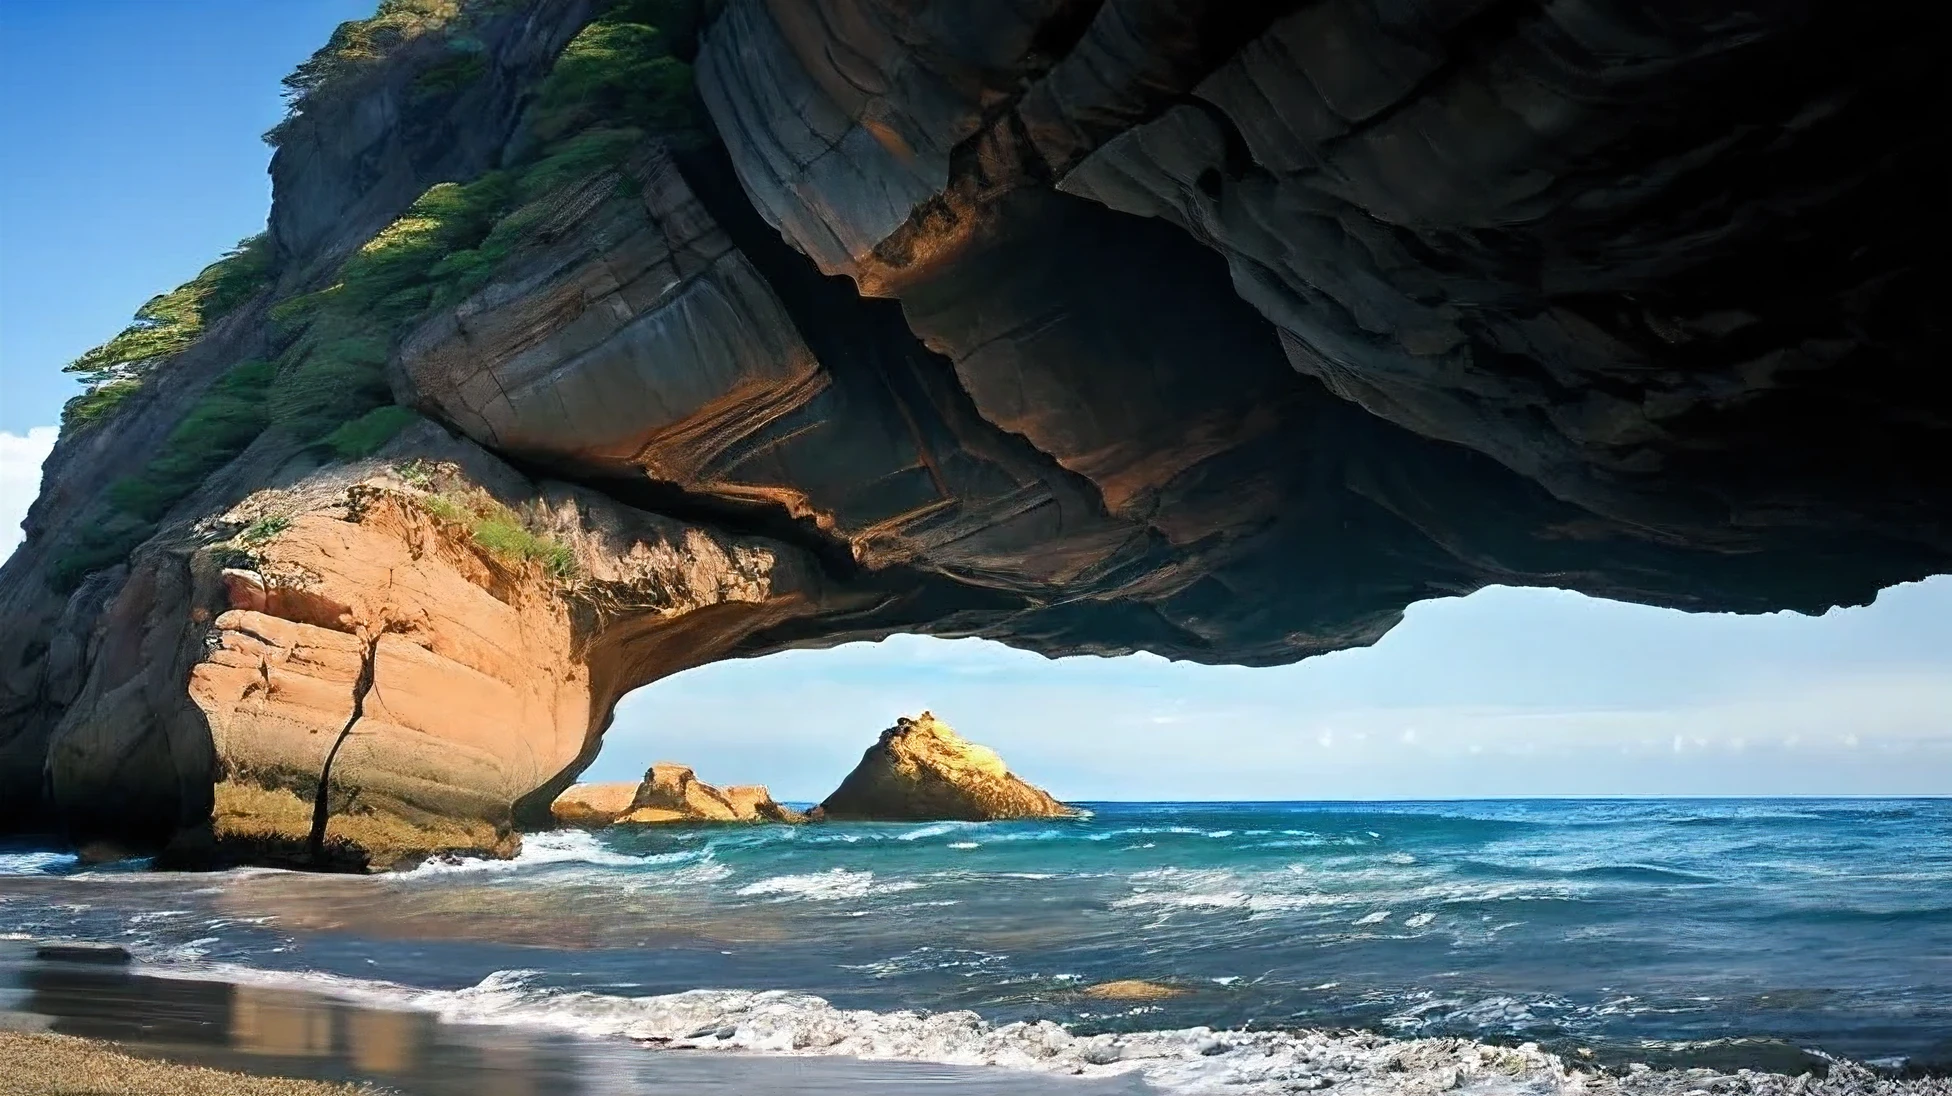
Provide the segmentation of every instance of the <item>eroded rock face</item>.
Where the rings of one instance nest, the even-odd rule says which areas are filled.
[[[230,516],[232,528],[267,512],[279,518],[262,540],[152,555],[112,603],[94,678],[54,735],[46,766],[54,807],[78,839],[168,838],[172,863],[251,861],[339,867],[390,867],[442,852],[510,853],[518,820],[539,816],[594,754],[616,698],[640,683],[732,650],[744,635],[818,604],[823,578],[801,552],[758,539],[733,537],[626,508],[570,485],[531,482],[479,450],[426,432],[400,443],[415,456],[412,484],[383,461],[290,491],[259,491]],[[521,515],[572,562],[555,573],[536,560],[510,556],[475,536],[482,514]]]
[[[734,0],[706,38],[700,84],[755,205],[798,249],[872,293],[898,297],[915,331],[949,358],[984,417],[1016,431],[1167,536],[1256,542],[1195,565],[1225,587],[1273,586],[1254,560],[1321,551],[1306,533],[1269,529],[1300,506],[1418,561],[1401,570],[1355,560],[1353,580],[1386,601],[1419,582],[1479,581],[1431,571],[1440,556],[1473,571],[1688,607],[1822,606],[1943,567],[1952,544],[1943,462],[1925,461],[1952,429],[1952,389],[1932,362],[1943,328],[1924,283],[1952,223],[1918,187],[1948,138],[1896,136],[1890,121],[1906,102],[1947,100],[1926,46],[1945,31],[1943,12],[1862,13],[1810,3],[1729,11],[1607,2],[1521,10],[1472,0],[1402,9],[1361,0],[1318,4],[1110,1],[1066,16],[1055,3],[969,11],[954,29],[890,0],[835,0],[825,20],[800,19],[763,0]],[[1213,288],[1251,309],[1254,350],[1201,354],[1143,326],[1171,309],[1119,283],[1131,269],[1167,302]],[[1224,260],[1212,272],[1148,238],[1132,217],[1158,222]],[[1146,369],[1118,369],[1092,352],[1119,345],[1121,324],[1151,348]],[[1022,21],[1041,22],[1040,49],[992,56],[974,44],[1023,42]],[[1443,505],[1445,496],[1498,500],[1489,524]],[[1290,623],[1358,609],[1353,605],[1278,605]],[[1272,357],[1305,382],[1286,385],[1246,363]],[[864,26],[905,49],[849,51]],[[1207,586],[1197,617],[1240,617]],[[1223,508],[1210,484],[1247,485]],[[1172,409],[1153,424],[1123,408]],[[1200,632],[1190,605],[1167,617]],[[1491,458],[1478,465],[1430,439]],[[1397,531],[1370,504],[1416,527]]]
[[[903,717],[885,731],[843,781],[809,816],[816,820],[851,821],[979,821],[1068,816],[1072,811],[1047,793],[1012,774],[995,750],[963,740],[954,730],[925,711],[918,718]]]
[[[764,786],[748,785],[718,788],[700,781],[691,767],[671,762],[654,763],[623,812],[614,821],[623,824],[650,824],[703,822],[801,822],[801,815],[775,802]]]

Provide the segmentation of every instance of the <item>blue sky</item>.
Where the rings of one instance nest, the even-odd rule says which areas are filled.
[[[59,367],[119,330],[142,302],[185,281],[237,240],[262,230],[269,202],[268,154],[259,136],[283,115],[279,81],[343,20],[371,13],[373,0],[5,0],[0,3],[0,148],[7,150],[0,186],[0,369],[5,378],[0,430],[15,433],[49,423],[75,386]]]
[[[1269,670],[1199,667],[1152,658],[1047,660],[991,644],[906,638],[706,667],[628,697],[591,778],[631,779],[655,758],[684,759],[715,782],[766,782],[787,798],[818,798],[895,715],[930,708],[1060,795],[1076,798],[1364,798],[1546,794],[1952,794],[1952,578],[1886,591],[1875,605],[1814,618],[1702,616],[1610,603],[1558,591],[1497,589],[1412,607],[1406,622],[1376,646]],[[261,133],[281,115],[277,82],[342,20],[370,13],[372,0],[4,0],[0,23],[0,279],[0,555],[12,549],[62,402],[76,389],[59,367],[120,328],[143,300],[184,281],[235,241],[261,229],[269,198]]]

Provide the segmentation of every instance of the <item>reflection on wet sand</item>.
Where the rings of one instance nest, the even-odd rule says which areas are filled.
[[[407,1073],[414,1067],[418,1044],[427,1039],[427,1034],[419,1029],[430,1022],[426,1017],[408,1013],[361,1010],[346,1014],[346,1039],[354,1066],[364,1071],[392,1075]]]
[[[255,1054],[324,1057],[334,1050],[333,1016],[330,1011],[305,1002],[293,1000],[291,994],[249,986],[232,987],[229,1043],[233,1048]]]
[[[1153,1091],[1135,1080],[1097,1082],[903,1062],[863,1062],[846,1059],[776,1058],[656,1050],[511,1027],[445,1025],[431,1015],[371,1009],[298,990],[149,976],[130,969],[36,960],[26,943],[0,941],[0,1024],[113,1041],[134,1054],[240,1072],[320,1080],[377,1082],[404,1096],[615,1096],[645,1092],[681,1092],[693,1096],[916,1096],[953,1087],[959,1096],[1138,1096]]]
[[[11,969],[0,960],[0,986],[16,978],[19,1013],[47,1020],[41,1025],[54,1032],[115,1041],[143,1054],[238,1071],[332,1080],[375,1080],[407,1092],[432,1096],[535,1096],[539,1077],[567,1096],[576,1095],[577,1056],[567,1040],[549,1040],[518,1031],[494,1029],[494,1039],[472,1039],[488,1030],[456,1032],[463,1038],[445,1038],[433,1017],[411,1013],[366,1009],[295,990],[215,982],[151,977],[125,970],[90,968],[76,964],[25,962]]]

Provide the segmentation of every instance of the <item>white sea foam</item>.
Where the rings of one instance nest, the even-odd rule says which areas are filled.
[[[455,858],[430,859],[412,870],[387,876],[388,880],[411,880],[480,872],[495,873],[518,871],[546,865],[579,863],[607,867],[633,866],[656,862],[657,858],[633,856],[617,852],[607,847],[592,834],[577,829],[525,834],[519,854],[511,859]],[[682,858],[697,854],[672,854]]]
[[[813,901],[826,901],[863,898],[871,894],[886,894],[918,889],[922,883],[905,881],[876,884],[873,872],[834,868],[823,872],[769,877],[740,888],[736,893],[745,897],[768,896]]]
[[[927,825],[900,834],[897,840],[912,841],[950,834],[969,827],[973,823],[942,822]]]
[[[78,862],[78,857],[70,853],[46,852],[28,852],[24,853],[0,853],[0,876],[11,875],[36,875],[51,874],[60,869],[72,866]]]
[[[1160,890],[1136,893],[1112,903],[1114,908],[1157,907],[1173,907],[1195,909],[1242,909],[1254,913],[1274,913],[1345,904],[1348,900],[1337,896],[1305,893],[1257,893],[1244,890],[1212,891],[1182,891]]]
[[[1952,1083],[1943,1079],[1895,1082],[1878,1079],[1861,1067],[1839,1062],[1826,1078],[1787,1078],[1767,1073],[1635,1070],[1619,1076],[1588,1072],[1530,1044],[1510,1049],[1463,1039],[1400,1039],[1365,1033],[1219,1031],[1203,1027],[1080,1036],[1049,1020],[992,1025],[972,1012],[881,1012],[839,1009],[820,997],[788,991],[704,990],[637,998],[538,988],[530,971],[500,971],[463,990],[433,990],[319,974],[293,974],[224,966],[156,972],[172,976],[296,987],[371,1006],[429,1012],[450,1023],[519,1025],[599,1038],[628,1038],[656,1047],[804,1056],[848,1056],[870,1060],[906,1060],[1095,1077],[1137,1074],[1161,1091],[1186,1096],[1270,1096],[1330,1088],[1355,1096],[1418,1096],[1448,1092],[1468,1096],[1678,1096],[1703,1089],[1730,1096],[1952,1096]],[[1501,1001],[1481,1003],[1480,1008],[1510,1007]]]

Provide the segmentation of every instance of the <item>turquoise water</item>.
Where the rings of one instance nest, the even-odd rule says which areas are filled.
[[[651,829],[533,835],[518,862],[433,865],[399,878],[318,877],[259,871],[203,876],[84,869],[57,853],[0,853],[0,932],[120,940],[158,969],[257,972],[463,1012],[472,1006],[573,1027],[581,1015],[598,1030],[630,1002],[698,989],[795,990],[852,1010],[973,1010],[992,1022],[1050,1018],[1081,1032],[1190,1028],[1359,1028],[1399,1037],[1459,1035],[1639,1061],[1794,1067],[1806,1050],[1887,1064],[1952,1063],[1952,799],[1091,805],[1089,819],[1016,823]],[[1120,978],[1171,984],[1181,996],[1145,1004],[1098,1000],[1080,989]]]

